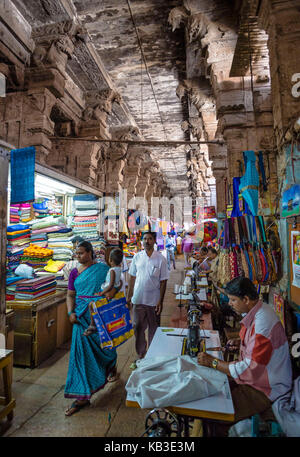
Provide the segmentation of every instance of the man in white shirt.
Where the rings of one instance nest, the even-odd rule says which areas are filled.
[[[147,345],[145,337],[145,332],[148,326],[148,345],[150,345],[155,332],[160,323],[160,317],[163,307],[163,302],[166,289],[166,285],[169,275],[166,260],[160,252],[154,250],[154,246],[156,239],[155,233],[151,232],[146,232],[143,237],[143,245],[145,250],[134,255],[129,271],[129,285],[127,301],[130,308],[133,304],[133,318],[136,342],[136,351],[139,358],[143,358],[147,350]]]

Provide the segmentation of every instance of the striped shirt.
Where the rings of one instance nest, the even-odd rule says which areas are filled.
[[[264,393],[273,402],[281,395],[291,389],[292,381],[292,370],[288,343],[283,326],[273,309],[267,304],[259,301],[247,314],[241,322],[240,339],[241,337],[240,356],[239,361],[231,363],[229,365],[230,374],[238,384],[247,384]]]

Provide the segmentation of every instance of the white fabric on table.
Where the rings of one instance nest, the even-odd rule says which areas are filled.
[[[137,367],[130,376],[125,387],[129,396],[131,401],[136,401],[141,408],[148,408],[174,406],[184,403],[198,400],[213,395],[222,390],[226,381],[226,375],[214,369],[198,365],[197,359],[193,360],[190,356],[179,356],[175,357],[163,357],[147,358],[137,361]]]

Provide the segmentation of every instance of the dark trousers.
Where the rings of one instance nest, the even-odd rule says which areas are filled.
[[[143,358],[147,351],[147,344],[145,336],[145,332],[148,327],[148,348],[150,345],[156,330],[159,325],[160,327],[160,314],[158,317],[155,312],[155,306],[141,305],[133,305],[133,319],[135,338],[135,347],[139,358]]]

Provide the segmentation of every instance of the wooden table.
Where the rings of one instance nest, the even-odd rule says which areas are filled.
[[[228,379],[222,391],[209,397],[194,401],[174,406],[166,407],[169,411],[178,415],[183,416],[204,419],[227,421],[234,421],[234,409]],[[167,336],[166,333],[170,333],[186,335],[188,329],[174,328],[173,331],[163,332],[169,327],[159,327],[156,332],[146,355],[146,358],[154,357],[164,355],[168,355],[172,356],[181,354],[182,342],[183,338],[176,336]],[[220,341],[218,332],[214,330],[201,330],[201,336],[206,336],[206,350],[212,355],[220,359],[222,358],[222,353],[213,351],[209,352],[209,347],[216,347],[220,346]],[[139,405],[134,398],[127,394],[126,406],[139,408]]]
[[[13,409],[15,406],[15,401],[12,397],[11,388],[11,382],[9,374],[9,367],[11,363],[13,351],[11,350],[0,349],[0,369],[3,373],[4,395],[0,397],[0,405],[4,406],[0,411],[0,420],[4,419],[6,416],[9,422],[13,419]]]

